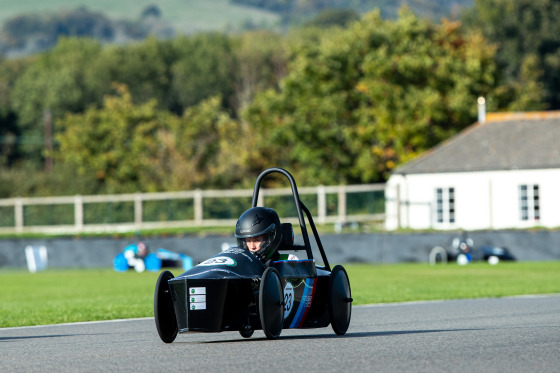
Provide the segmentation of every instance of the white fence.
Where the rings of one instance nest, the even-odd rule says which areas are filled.
[[[28,233],[67,234],[102,232],[125,232],[150,229],[215,226],[234,226],[237,217],[221,218],[209,217],[204,206],[206,202],[215,199],[238,199],[243,198],[249,202],[243,209],[249,209],[253,190],[200,190],[158,193],[136,193],[132,194],[46,197],[0,199],[0,214],[4,215],[0,229],[0,233]],[[298,188],[300,197],[312,212],[316,224],[374,221],[383,221],[385,217],[384,210],[384,184],[324,186]],[[106,223],[84,223],[84,205],[100,204],[104,203],[127,203],[131,205],[131,213],[126,222]],[[144,216],[145,204],[149,202],[167,202],[175,200],[190,201],[192,205],[192,217],[188,219],[147,220]],[[48,211],[47,215],[56,215],[56,206],[74,207],[72,217],[68,219],[73,223],[57,224],[40,224],[26,223],[26,209],[42,206]],[[270,197],[292,196],[291,188],[267,189],[261,188],[258,205],[264,207],[266,202]],[[358,194],[365,194],[370,197],[353,204],[354,208],[349,209],[348,200]],[[282,221],[297,222],[297,216],[285,217],[281,215]],[[309,195],[317,195],[312,209],[309,204]],[[236,214],[242,214],[242,210]]]

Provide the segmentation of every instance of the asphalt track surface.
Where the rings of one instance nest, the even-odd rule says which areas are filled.
[[[560,295],[390,304],[354,307],[349,331],[343,336],[336,336],[330,328],[303,330],[284,330],[277,341],[266,340],[262,331],[256,331],[252,338],[243,340],[237,332],[182,334],[171,344],[162,343],[157,334],[153,318],[44,326],[0,329],[0,372],[560,372]]]

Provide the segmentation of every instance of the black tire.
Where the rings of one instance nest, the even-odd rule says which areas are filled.
[[[154,314],[156,327],[161,340],[166,343],[172,343],[175,339],[178,333],[178,327],[175,312],[168,282],[168,280],[174,278],[173,274],[169,271],[163,271],[159,276],[156,285],[154,296]]]
[[[334,331],[338,335],[344,335],[349,327],[351,316],[352,301],[350,284],[347,273],[341,265],[336,265],[331,273],[329,284],[329,301],[328,305],[331,325]]]
[[[275,339],[279,337],[281,333],[284,321],[283,308],[283,293],[280,278],[278,271],[274,268],[269,267],[264,272],[261,278],[259,293],[259,313],[261,326],[265,334],[268,339]]]
[[[240,335],[244,338],[249,338],[253,335],[254,331],[253,329],[243,329],[239,330]]]

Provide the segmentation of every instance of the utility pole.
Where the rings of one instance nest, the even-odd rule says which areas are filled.
[[[44,128],[44,137],[45,159],[45,172],[49,173],[52,171],[53,163],[52,156],[53,146],[53,135],[52,118],[52,114],[50,109],[45,109],[43,114]]]

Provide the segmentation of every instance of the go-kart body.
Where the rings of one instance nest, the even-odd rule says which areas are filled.
[[[349,326],[352,300],[348,277],[343,267],[338,265],[331,269],[309,211],[299,199],[295,182],[289,173],[283,169],[273,168],[262,173],[256,181],[252,207],[256,206],[260,183],[263,177],[272,172],[284,174],[290,181],[305,245],[294,245],[292,225],[288,223],[281,224],[282,238],[278,251],[305,253],[307,258],[299,260],[270,260],[265,264],[247,249],[234,247],[225,250],[176,277],[169,271],[161,272],[156,285],[154,300],[154,310],[156,326],[161,339],[170,344],[178,333],[203,332],[239,331],[243,337],[249,338],[255,330],[263,330],[268,339],[278,338],[282,329],[327,327],[330,323],[336,334],[344,334]],[[312,228],[324,265],[316,264],[303,217],[304,211]]]
[[[239,248],[231,248],[205,261],[181,275],[168,281],[177,318],[179,333],[196,331],[201,332],[217,332],[262,329],[258,312],[260,278],[265,269],[264,264],[247,250]],[[327,308],[327,292],[330,273],[321,269],[317,269],[313,260],[274,261],[269,266],[276,269],[280,276],[284,300],[283,328],[326,327],[330,323]]]

